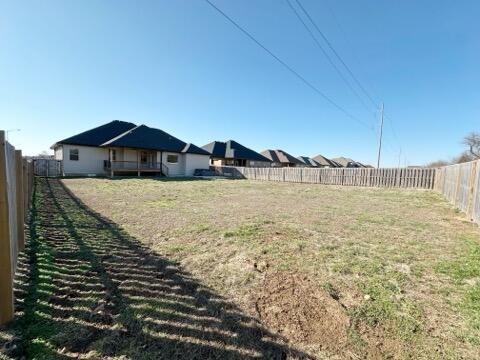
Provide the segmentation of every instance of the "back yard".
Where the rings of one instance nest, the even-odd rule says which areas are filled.
[[[21,261],[18,281],[19,311],[16,322],[7,330],[0,330],[5,356],[35,358],[166,358],[272,358],[285,359],[308,358],[478,358],[480,349],[480,229],[466,221],[437,194],[430,191],[361,188],[236,180],[68,179],[62,181],[41,179],[37,182],[35,206],[30,229],[29,249]]]

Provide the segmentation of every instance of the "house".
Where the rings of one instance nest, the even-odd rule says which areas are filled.
[[[65,176],[80,175],[96,176],[101,175],[146,175],[144,174],[171,176],[192,176],[196,169],[209,169],[210,153],[192,144],[186,143],[161,130],[142,125],[138,126],[132,123],[117,120],[108,123],[57,142],[51,147],[54,151],[55,159],[63,161],[63,172]]]
[[[271,167],[271,161],[262,155],[246,147],[233,140],[229,140],[225,142],[215,141],[205,145],[201,148],[211,153],[211,159],[210,164],[213,166],[229,166],[252,167]]]
[[[272,166],[277,167],[289,167],[304,166],[304,163],[295,157],[282,150],[270,150],[268,149],[261,152],[261,154],[267,158],[272,162]]]
[[[341,167],[339,164],[319,154],[318,156],[313,157],[313,159],[319,166],[320,167],[333,168],[337,167]]]
[[[351,168],[359,168],[364,167],[366,166],[349,158],[341,157],[336,157],[338,158],[334,158],[331,160],[340,165],[340,167]]]
[[[309,157],[305,156],[300,156],[296,158],[303,163],[303,166],[308,167],[321,167],[319,163],[318,163],[313,159]]]

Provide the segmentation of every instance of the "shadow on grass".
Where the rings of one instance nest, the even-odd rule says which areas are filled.
[[[241,359],[258,358],[281,359],[308,358],[308,356],[286,345],[284,339],[266,330],[257,319],[246,315],[232,303],[227,301],[178,268],[177,264],[159,256],[126,233],[114,223],[89,209],[56,179],[37,178],[35,189],[35,200],[31,215],[29,248],[21,261],[17,278],[18,318],[12,325],[21,338],[11,352],[12,356],[40,359],[101,358],[124,356],[135,359]]]
[[[177,182],[200,181],[227,180],[244,180],[244,178],[229,176],[215,175],[217,176],[171,176],[167,177],[151,176],[140,176],[140,177],[131,175],[133,176],[116,176],[112,178],[107,176],[97,176],[93,177],[79,176],[71,176],[59,177],[55,179],[86,179],[84,178],[93,179],[106,179],[114,181],[129,180],[152,180],[162,182]]]

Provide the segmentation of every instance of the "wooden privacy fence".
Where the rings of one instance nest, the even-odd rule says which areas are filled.
[[[365,168],[303,168],[299,167],[285,168],[273,168],[235,167],[224,166],[222,167],[214,167],[215,172],[220,175],[256,180],[261,180],[285,182],[310,183],[332,185],[355,186],[388,187],[415,188],[432,189],[434,185],[436,170],[429,168],[387,168],[383,169]]]
[[[53,177],[57,177],[62,176],[62,161],[53,159],[43,158],[37,158],[33,159],[34,175],[38,176]]]
[[[25,245],[24,226],[27,219],[28,211],[32,195],[33,181],[33,169],[32,162],[27,162],[22,156],[21,150],[17,150],[5,140],[5,132],[0,130],[0,325],[13,319],[14,311],[13,283],[17,262],[17,258],[19,251],[23,250]]]
[[[469,219],[474,221],[480,224],[480,160],[470,162],[447,166],[437,169],[437,179],[434,188],[445,196],[448,201],[449,201],[459,209],[466,213]]]

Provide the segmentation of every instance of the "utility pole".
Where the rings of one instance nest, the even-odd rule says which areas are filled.
[[[384,105],[382,102],[381,111],[381,120],[380,127],[379,140],[378,149],[377,164],[377,168],[381,167],[380,166],[381,151],[382,143],[383,130],[384,118]]]
[[[380,134],[378,138],[378,146],[377,165],[377,169],[380,168],[380,156],[382,152],[382,145],[383,127],[383,102],[382,104],[382,108],[380,109],[381,113],[380,122]]]

